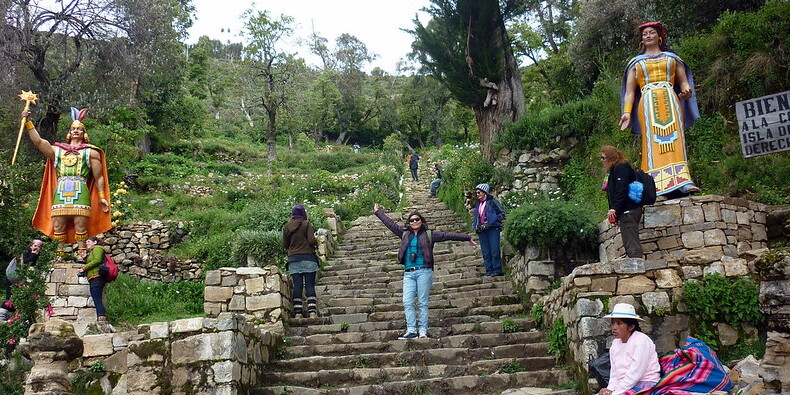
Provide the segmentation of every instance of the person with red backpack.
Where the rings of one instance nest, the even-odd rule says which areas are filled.
[[[86,240],[87,255],[84,266],[77,275],[87,277],[90,287],[90,293],[95,305],[97,317],[97,322],[102,323],[106,323],[106,309],[103,302],[103,292],[106,281],[99,271],[100,266],[105,262],[105,251],[102,241],[93,235]]]

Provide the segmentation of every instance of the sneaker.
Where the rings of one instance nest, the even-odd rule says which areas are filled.
[[[413,339],[418,338],[418,334],[413,332],[406,332],[406,333],[398,338],[400,340],[409,340]]]
[[[429,338],[428,334],[426,333],[428,332],[421,332],[418,337],[421,338]]]

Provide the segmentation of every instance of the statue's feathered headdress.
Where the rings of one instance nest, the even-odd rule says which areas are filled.
[[[90,141],[86,129],[84,125],[81,121],[83,120],[88,112],[88,108],[79,110],[75,107],[71,107],[71,114],[72,122],[70,128],[78,127],[82,129],[84,133],[84,142],[87,143]],[[66,141],[69,141],[69,135],[67,131]]]

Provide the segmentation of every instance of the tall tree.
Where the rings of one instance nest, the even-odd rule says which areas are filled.
[[[178,42],[180,28],[182,34],[190,24],[189,13],[192,9],[189,0],[79,0],[46,2],[27,0],[6,0],[1,3],[4,14],[4,23],[0,24],[0,55],[29,69],[38,84],[37,88],[42,98],[45,115],[38,126],[45,138],[56,139],[56,128],[61,115],[67,105],[66,100],[74,97],[75,78],[87,62],[95,66],[104,65],[122,78],[113,75],[109,82],[127,81],[131,71],[129,64],[134,64],[138,74],[152,71],[142,62],[127,62],[135,56],[106,56],[114,53],[137,54],[153,46],[145,46],[139,38],[152,36],[152,26],[161,26],[156,32],[169,31],[169,40],[160,34],[151,41],[157,44],[157,55],[137,57],[167,63],[162,47]],[[127,98],[136,97],[139,80],[133,78],[131,93]]]
[[[378,114],[378,104],[376,96],[365,96],[365,88],[368,77],[361,68],[367,63],[375,59],[375,55],[368,52],[366,45],[357,38],[349,34],[343,34],[336,39],[336,48],[334,54],[334,64],[336,69],[335,82],[342,95],[341,105],[337,107],[338,111],[337,118],[339,122],[340,130],[335,144],[344,144],[350,136]]]
[[[250,94],[255,94],[255,102],[263,108],[267,122],[266,139],[268,149],[267,160],[272,161],[277,160],[276,146],[278,113],[290,98],[287,91],[288,86],[294,78],[297,71],[295,66],[296,60],[293,54],[288,54],[279,48],[283,40],[293,34],[293,17],[282,15],[277,19],[271,18],[266,11],[259,11],[247,10],[245,14],[244,35],[250,40],[245,50],[248,56],[248,64],[251,70],[255,87],[249,90]]]
[[[523,11],[523,1],[513,0],[503,0],[501,9],[499,0],[432,0],[432,5],[426,9],[433,19],[425,26],[416,17],[414,34],[416,38],[413,47],[420,61],[432,75],[445,85],[457,100],[471,107],[474,111],[480,134],[481,149],[487,160],[494,161],[490,145],[506,123],[517,120],[524,110],[524,98],[520,72],[509,41],[505,25],[505,19]]]

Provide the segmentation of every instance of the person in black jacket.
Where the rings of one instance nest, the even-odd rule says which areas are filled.
[[[5,295],[5,300],[0,306],[0,321],[6,321],[15,309],[11,300],[13,282],[8,278],[10,270],[8,268],[4,279]],[[22,262],[31,266],[36,264],[40,253],[40,250],[43,245],[43,240],[35,239],[30,244],[22,256]]]
[[[608,174],[607,179],[602,188],[607,194],[609,204],[608,219],[610,223],[620,226],[623,243],[627,256],[631,258],[644,258],[643,252],[639,237],[638,225],[641,219],[642,211],[641,205],[630,199],[628,195],[629,189],[629,184],[636,180],[636,175],[634,170],[620,150],[612,146],[603,146],[600,151],[600,158]]]
[[[313,228],[307,218],[307,214],[303,205],[299,204],[292,207],[292,216],[283,228],[283,243],[288,255],[288,269],[293,281],[293,304],[295,317],[318,318],[316,290],[315,289],[316,275],[319,268],[319,261],[316,254],[317,242]],[[303,289],[307,297],[308,305],[307,314],[303,314],[303,302],[302,297]]]

